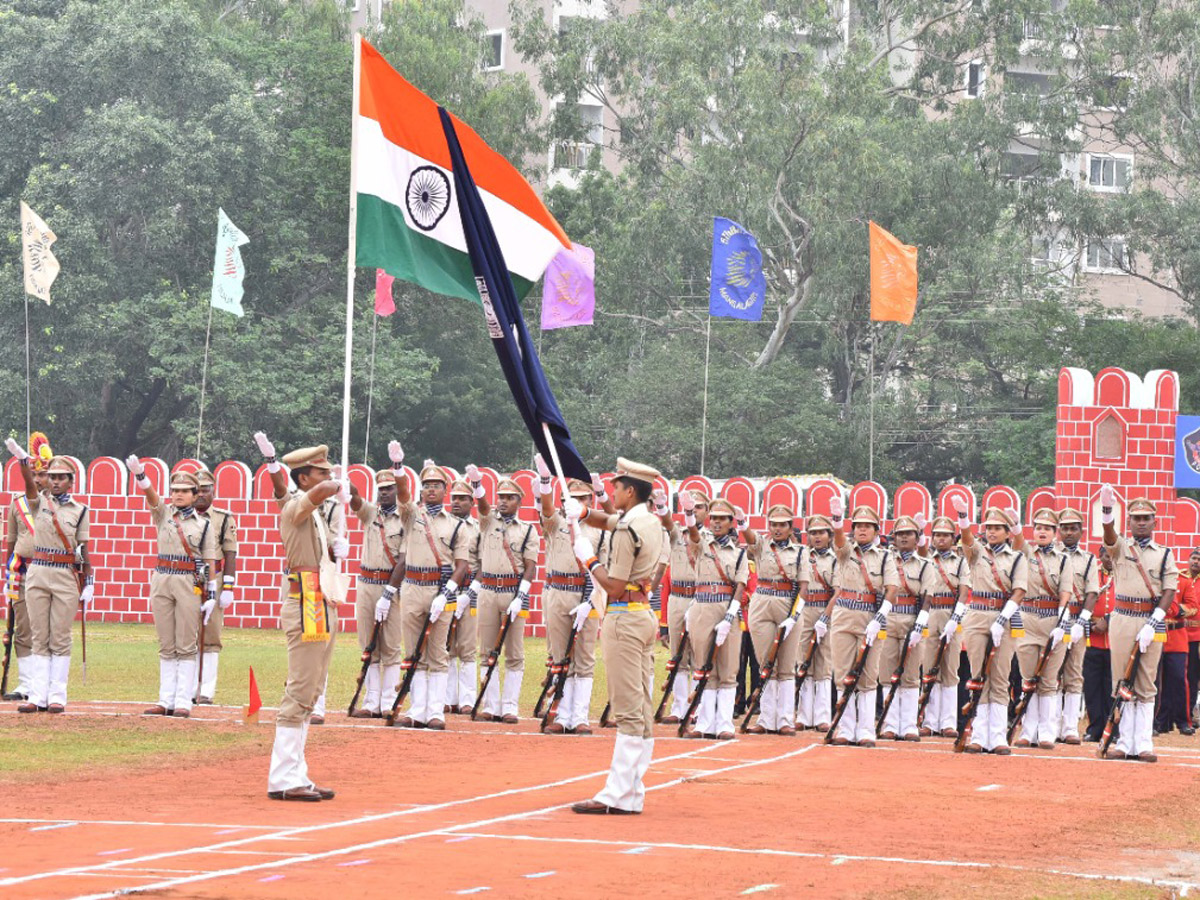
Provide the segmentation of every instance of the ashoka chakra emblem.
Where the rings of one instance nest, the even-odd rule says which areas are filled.
[[[417,227],[425,231],[431,231],[448,211],[450,199],[450,186],[448,178],[440,169],[432,166],[421,166],[412,171],[409,180],[406,195],[406,203],[410,216]]]

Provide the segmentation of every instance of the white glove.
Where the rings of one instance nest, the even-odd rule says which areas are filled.
[[[930,539],[925,533],[925,529],[927,522],[923,513],[919,513],[913,518],[918,527],[918,547],[923,547],[929,544]]]
[[[264,432],[260,431],[254,434],[254,439],[263,457],[269,459],[274,459],[277,454],[273,445],[269,440]]]
[[[654,514],[660,517],[665,516],[668,512],[667,494],[661,489],[655,489],[652,493],[652,498],[654,506]]]
[[[822,614],[814,624],[814,630],[816,637],[816,642],[819,644],[826,636],[828,632],[828,623],[826,615]]]
[[[592,560],[596,558],[596,553],[589,538],[581,532],[576,535],[573,544],[573,551],[578,561],[585,566]]]
[[[336,537],[332,543],[332,549],[335,559],[339,560],[344,560],[349,556],[350,546],[348,539],[341,537]]]
[[[923,636],[920,628],[912,628],[908,637],[908,644],[910,649],[916,647],[921,641]]]
[[[953,617],[947,621],[942,630],[940,638],[948,642],[952,640],[957,630],[959,624]]]
[[[543,482],[548,483],[552,480],[552,473],[542,455],[539,453],[534,456],[535,468],[539,477]]]
[[[1139,631],[1137,635],[1137,641],[1142,652],[1145,653],[1150,647],[1154,639],[1154,626],[1148,621]]]
[[[868,646],[872,646],[880,631],[886,626],[886,615],[877,612],[873,617],[866,627],[865,636],[866,642]]]
[[[387,585],[382,594],[375,604],[374,617],[374,622],[383,622],[387,618],[391,608],[392,600],[395,595],[396,591],[393,586]]]
[[[518,617],[522,610],[523,606],[523,598],[519,593],[508,606],[506,612],[509,618],[514,621]]]
[[[445,608],[447,603],[447,594],[443,591],[436,595],[431,604],[429,613],[431,624],[436,622]],[[378,604],[376,616],[378,616]]]
[[[1075,644],[1084,639],[1085,631],[1085,627],[1083,623],[1077,619],[1071,626],[1069,632],[1069,640],[1071,644]]]
[[[1053,649],[1057,647],[1063,641],[1066,636],[1066,632],[1062,626],[1056,626],[1051,633],[1052,642],[1051,647]]]
[[[787,616],[781,623],[781,627],[783,630],[782,640],[786,640],[796,623],[796,620],[794,616]]]
[[[436,468],[436,464],[434,460],[430,458],[426,458],[423,462],[422,467],[422,471],[427,468],[432,467]]]
[[[144,473],[144,467],[138,458],[136,454],[131,454],[125,461],[130,472],[139,482]]]
[[[219,604],[222,611],[226,610],[233,604],[235,599],[233,591],[227,588],[221,591],[219,597]]]
[[[573,627],[576,632],[581,631],[585,624],[593,608],[591,601],[585,601],[571,609],[570,613],[574,618],[574,623]]]
[[[928,624],[929,614],[927,610],[921,610],[916,617],[915,624],[909,635],[909,648],[915,647],[920,641],[924,635],[924,631]]]
[[[399,468],[403,465],[404,453],[400,442],[396,440],[391,440],[388,445],[388,450],[389,458],[393,464],[393,468]]]
[[[25,461],[28,457],[28,453],[18,444],[16,440],[9,437],[6,441],[6,447],[12,455],[20,461]]]
[[[478,579],[474,579],[467,588],[463,598],[456,604],[455,619],[461,619],[468,609],[476,604],[479,596],[480,588]]]
[[[585,511],[581,502],[573,497],[569,496],[564,499],[564,513],[567,519],[577,521],[582,519],[585,515]]]
[[[208,624],[212,614],[217,604],[217,599],[209,597],[211,598],[202,603],[201,610],[203,617],[202,621],[206,625]]]
[[[729,634],[732,628],[732,622],[727,618],[723,618],[717,625],[715,629],[715,643],[717,647],[722,646]]]
[[[830,502],[830,510],[831,518],[835,526],[840,527],[842,521],[844,516],[845,509],[842,497],[836,493]]]
[[[747,514],[739,507],[735,506],[734,508],[736,529],[740,532],[745,530],[749,524]]]
[[[994,645],[999,646],[1002,642],[1005,631],[1005,626],[999,618],[990,625],[991,636]]]
[[[85,611],[89,609],[94,597],[94,586],[91,584],[85,584],[80,593],[79,601]]]
[[[964,528],[968,523],[968,505],[965,499],[955,494],[951,499],[951,503],[955,510],[959,526]]]
[[[1112,524],[1115,520],[1114,506],[1115,504],[1115,492],[1111,485],[1105,484],[1101,486],[1100,495],[1100,500],[1103,524]]]
[[[602,478],[597,474],[593,474],[591,480],[592,487],[598,501],[602,503],[608,499],[607,491]]]
[[[1007,600],[998,617],[1004,621],[1002,622],[1006,625],[1011,621],[1012,617],[1019,609],[1019,605],[1014,600]]]

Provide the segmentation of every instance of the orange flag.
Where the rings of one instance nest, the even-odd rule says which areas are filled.
[[[918,288],[917,271],[917,248],[902,243],[893,235],[871,221],[869,225],[871,321],[890,321],[911,324],[917,301]]]
[[[244,723],[248,724],[252,722],[257,723],[258,719],[258,713],[262,706],[261,700],[252,666],[249,670],[249,703],[243,710],[243,715]]]

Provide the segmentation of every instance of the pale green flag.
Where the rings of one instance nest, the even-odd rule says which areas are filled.
[[[249,242],[249,238],[235,226],[222,209],[219,209],[219,219],[213,275],[211,306],[241,317],[244,313],[241,302],[244,293],[242,283],[246,272],[239,247]]]

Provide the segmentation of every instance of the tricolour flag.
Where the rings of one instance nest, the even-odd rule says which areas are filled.
[[[900,322],[907,325],[911,323],[916,307],[918,292],[917,267],[917,248],[903,243],[871,220],[869,224],[870,290],[871,320]]]
[[[244,294],[243,284],[245,268],[239,247],[249,242],[248,237],[235,226],[223,210],[219,208],[218,229],[214,262],[211,306],[240,317],[245,314],[240,301]]]
[[[595,255],[592,249],[576,242],[571,249],[564,248],[559,251],[546,270],[544,278],[541,326],[543,331],[572,326],[593,324],[595,304]]]
[[[20,208],[25,290],[27,294],[43,300],[49,305],[51,301],[50,288],[60,270],[60,266],[50,247],[56,240],[56,235],[46,224],[25,202],[21,201]]]
[[[450,159],[458,209],[463,223],[469,261],[475,274],[473,283],[483,306],[487,327],[506,379],[525,424],[536,446],[546,460],[560,459],[564,476],[590,481],[590,474],[575,447],[542,368],[522,315],[517,294],[483,194],[477,187],[456,130],[465,128],[443,109],[438,108]],[[551,452],[546,440],[546,429],[553,441],[555,453]]]
[[[455,201],[451,163],[436,104],[397,73],[372,45],[362,40],[358,96],[355,102],[354,172],[356,200],[356,265],[379,269],[438,293],[480,301],[459,209]],[[468,126],[454,119],[461,146],[501,245],[517,297],[525,296],[560,248],[570,246],[569,240],[528,183],[509,162],[493,150]]]
[[[710,293],[710,315],[756,321],[761,321],[765,298],[766,284],[762,268],[762,256],[754,237],[738,223],[724,217],[714,217],[712,251]]]

